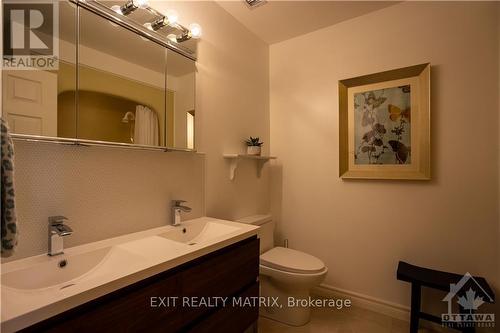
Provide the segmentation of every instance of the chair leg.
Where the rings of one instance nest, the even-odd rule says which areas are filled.
[[[475,327],[464,327],[460,330],[464,333],[475,333]],[[463,314],[469,313],[473,314],[474,312],[473,310],[468,312],[460,305],[459,308],[459,312]]]
[[[416,283],[412,283],[411,292],[411,302],[410,325],[410,333],[418,333],[419,321],[421,302],[421,287],[420,285]]]

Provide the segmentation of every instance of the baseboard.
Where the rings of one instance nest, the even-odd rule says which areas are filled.
[[[385,315],[390,317],[409,322],[410,314],[410,308],[406,306],[359,293],[335,287],[325,284],[321,284],[320,286],[314,287],[311,291],[312,295],[324,298],[333,298],[350,299],[353,306],[365,309]],[[419,332],[429,332],[424,329],[428,329],[431,332],[445,332],[446,330],[441,327],[441,325],[423,320],[421,319]]]
[[[321,297],[349,299],[351,299],[352,305],[386,315],[400,320],[409,321],[409,307],[387,301],[359,293],[335,287],[326,284],[322,284],[314,288],[311,292],[314,295]]]

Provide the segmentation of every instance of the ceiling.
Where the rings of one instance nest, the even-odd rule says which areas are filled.
[[[247,7],[244,0],[231,1],[221,0],[215,0],[219,5],[261,39],[270,44],[279,42],[310,32],[359,16],[384,8],[397,3],[396,1],[292,1],[270,0],[265,4],[251,9]]]

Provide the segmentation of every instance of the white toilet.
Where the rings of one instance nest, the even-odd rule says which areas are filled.
[[[261,226],[258,233],[260,240],[260,295],[272,299],[278,297],[281,306],[261,306],[260,315],[289,325],[298,326],[306,324],[310,318],[310,309],[307,303],[310,296],[310,289],[323,281],[327,273],[327,268],[321,260],[309,254],[288,248],[280,247],[274,247],[273,235],[274,231],[274,224],[271,215],[254,215],[237,220],[237,222]],[[294,302],[289,304],[289,299]]]

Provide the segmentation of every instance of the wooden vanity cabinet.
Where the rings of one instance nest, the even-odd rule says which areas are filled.
[[[258,306],[233,306],[232,298],[243,297],[257,297],[259,293],[258,275],[259,271],[259,240],[254,236],[174,268],[128,286],[69,310],[24,329],[22,332],[180,332],[242,332],[258,320]],[[220,301],[218,306],[182,307],[182,298],[191,296],[200,297],[229,297],[224,307]],[[176,306],[151,307],[151,297],[178,297]]]

